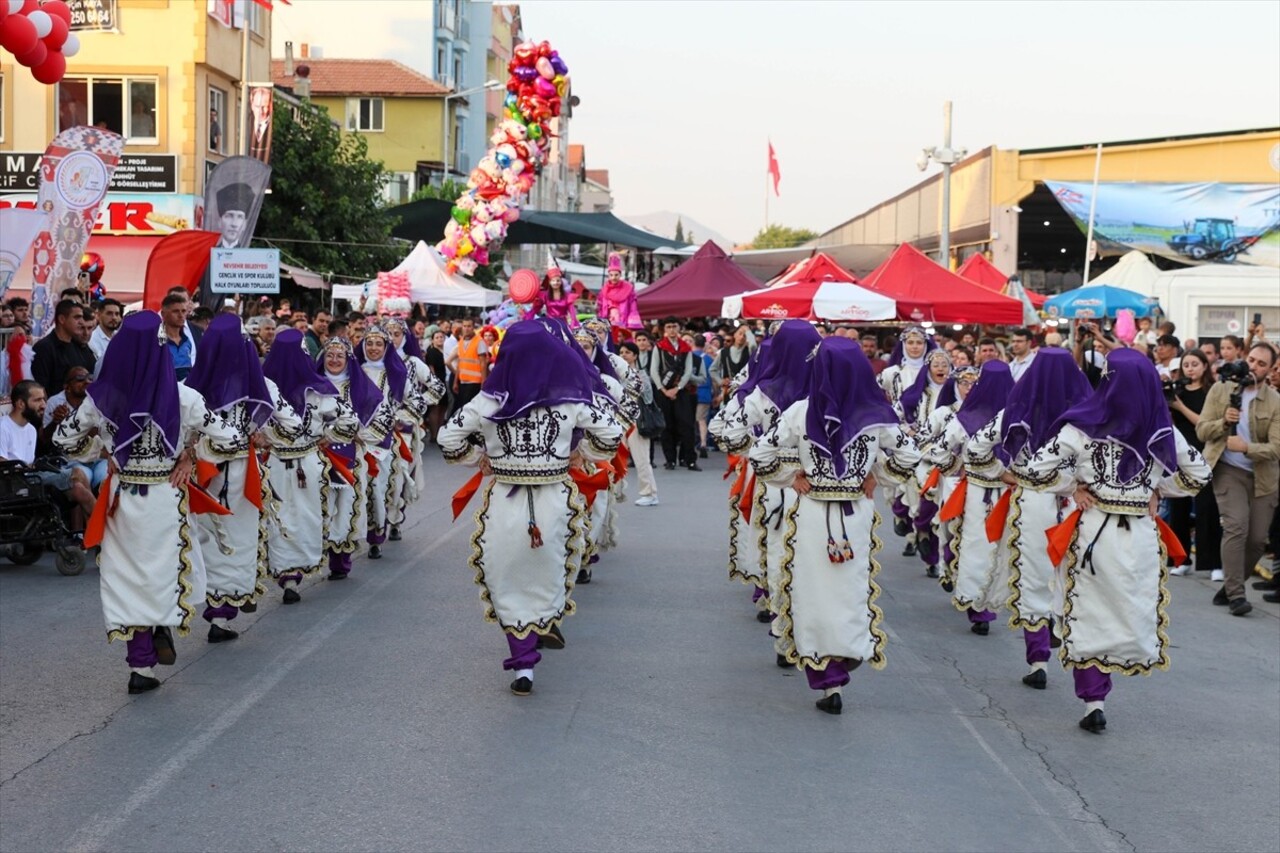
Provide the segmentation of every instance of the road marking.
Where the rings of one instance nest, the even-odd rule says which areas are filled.
[[[94,816],[69,839],[63,848],[76,853],[106,849],[110,838],[121,829],[136,812],[157,796],[191,763],[268,694],[303,661],[318,650],[359,610],[375,599],[376,595],[406,572],[420,567],[420,558],[430,555],[470,525],[454,525],[430,544],[413,552],[412,559],[399,569],[364,587],[364,599],[341,615],[313,628],[275,665],[254,680],[255,686],[241,699],[217,717],[210,726],[151,773],[146,783],[138,787],[117,811]]]

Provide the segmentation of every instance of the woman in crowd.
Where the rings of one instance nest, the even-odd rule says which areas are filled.
[[[1182,566],[1172,567],[1170,574],[1184,576],[1194,571],[1221,571],[1220,545],[1222,532],[1216,499],[1212,488],[1205,488],[1191,497],[1172,498],[1168,500],[1170,525],[1188,555],[1194,554],[1194,563],[1189,556]],[[1202,452],[1205,444],[1197,437],[1195,428],[1212,382],[1208,357],[1200,349],[1191,349],[1181,359],[1181,376],[1186,384],[1171,394],[1166,394],[1173,424],[1189,445]],[[1192,513],[1194,513],[1194,550],[1192,546]]]

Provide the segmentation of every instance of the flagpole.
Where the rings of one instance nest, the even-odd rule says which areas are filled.
[[[1091,195],[1086,240],[1086,255],[1083,276],[1082,286],[1088,286],[1092,253],[1094,227],[1102,151],[1102,143],[1097,143],[1095,165]]]

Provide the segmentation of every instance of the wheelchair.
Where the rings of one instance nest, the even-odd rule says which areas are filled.
[[[61,575],[72,576],[81,574],[86,566],[86,555],[79,538],[70,531],[67,520],[70,508],[64,496],[42,484],[37,471],[59,471],[66,460],[54,457],[38,460],[31,468],[15,461],[0,461],[0,555],[17,565],[32,565],[47,551],[54,551],[56,568]]]

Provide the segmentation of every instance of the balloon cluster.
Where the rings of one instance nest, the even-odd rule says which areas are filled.
[[[536,44],[525,41],[514,48],[504,106],[504,117],[491,136],[491,146],[469,177],[466,192],[455,202],[444,238],[436,247],[445,258],[448,271],[472,275],[478,266],[489,263],[489,251],[502,243],[506,236],[508,225],[519,218],[521,200],[530,190],[547,155],[550,133],[549,120],[560,115],[562,100],[569,92],[568,67],[547,41]]]
[[[40,83],[52,85],[60,81],[66,71],[66,59],[78,53],[80,46],[78,36],[70,31],[71,12],[64,0],[0,0],[0,46],[13,54],[18,63],[30,69],[34,78]]]

